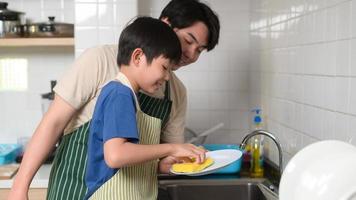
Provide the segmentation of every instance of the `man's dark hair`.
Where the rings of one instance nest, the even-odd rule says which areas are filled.
[[[179,63],[181,56],[181,47],[180,42],[176,34],[170,26],[160,20],[149,17],[138,17],[122,31],[119,40],[119,44],[117,59],[117,63],[120,67],[123,64],[128,65],[130,61],[133,51],[137,48],[141,48],[147,59],[147,62],[150,64],[154,58],[156,58],[162,55],[164,57],[170,60],[174,64]]]
[[[217,15],[210,7],[203,3],[199,2],[199,0],[171,0],[163,10],[159,18],[160,19],[167,18],[170,23],[172,28],[179,28],[179,29],[188,27],[199,21],[204,23],[207,27],[209,31],[207,50],[208,51],[212,50],[217,44],[219,39],[220,23]]]

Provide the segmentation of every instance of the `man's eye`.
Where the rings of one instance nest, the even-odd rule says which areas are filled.
[[[186,39],[186,43],[188,44],[192,44],[192,42]]]

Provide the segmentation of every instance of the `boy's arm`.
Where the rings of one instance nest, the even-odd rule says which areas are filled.
[[[10,193],[8,198],[9,200],[22,199],[27,199],[27,193],[31,182],[35,174],[43,162],[47,157],[62,134],[64,129],[66,125],[75,113],[75,109],[67,103],[60,97],[56,95],[54,100],[50,106],[48,111],[43,118],[35,131],[33,136],[27,147],[22,161],[18,172],[15,179]]]
[[[167,144],[147,145],[137,144],[129,142],[123,138],[114,138],[109,140],[104,143],[104,157],[105,161],[109,167],[114,168],[119,168],[123,167],[137,164],[157,159],[168,156],[181,157],[186,157],[195,158],[198,163],[204,162],[205,158],[205,150],[198,147],[192,144]]]

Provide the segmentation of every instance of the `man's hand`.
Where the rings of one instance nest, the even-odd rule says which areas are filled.
[[[170,168],[171,168],[173,164],[180,162],[179,158],[177,158],[172,156],[168,156],[164,158],[159,161],[159,171],[160,173],[169,174],[170,170]]]

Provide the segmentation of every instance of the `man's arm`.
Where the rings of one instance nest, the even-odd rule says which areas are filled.
[[[42,119],[35,132],[27,148],[19,170],[13,184],[12,190],[8,199],[10,200],[23,199],[27,199],[27,192],[33,177],[56,143],[76,111],[82,108],[91,99],[97,95],[98,88],[111,77],[115,76],[118,70],[117,68],[111,66],[112,63],[116,63],[115,50],[110,46],[99,46],[88,49],[79,57],[75,61],[69,70],[63,76],[54,89],[57,94],[48,111]]]
[[[50,106],[47,112],[36,129],[27,147],[22,161],[18,172],[15,179],[10,193],[8,198],[9,200],[22,199],[27,199],[27,195],[30,184],[34,176],[57,142],[62,134],[65,127],[74,114],[76,110],[66,102],[60,97],[56,95],[54,100]]]

